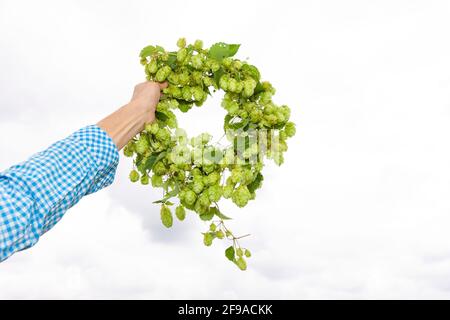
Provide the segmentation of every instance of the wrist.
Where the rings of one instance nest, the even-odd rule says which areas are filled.
[[[146,123],[153,122],[155,119],[155,112],[154,108],[150,108],[146,106],[146,103],[144,103],[138,100],[131,100],[127,105],[134,114],[136,114],[136,115],[138,119],[136,120],[142,129],[138,131],[140,132],[143,129]]]
[[[125,105],[112,114],[100,121],[97,125],[108,133],[108,134],[113,140],[119,150],[123,148],[132,138],[142,131],[146,123],[154,120],[154,113],[148,111],[142,108],[140,104],[132,101]]]

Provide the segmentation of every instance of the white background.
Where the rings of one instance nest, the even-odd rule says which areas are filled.
[[[207,227],[192,215],[183,223],[176,223],[172,230],[163,229],[159,220],[159,208],[151,203],[160,197],[158,190],[129,183],[127,177],[131,162],[122,156],[114,185],[85,198],[31,249],[17,254],[0,265],[0,298],[400,298],[450,298],[450,41],[450,6],[448,1],[137,1],[0,1],[0,170],[4,170],[83,126],[94,123],[128,101],[134,85],[145,78],[137,56],[142,47],[155,43],[174,50],[177,38],[203,39],[206,45],[220,41],[242,44],[238,57],[249,59],[277,89],[276,102],[289,105],[298,130],[297,136],[290,141],[283,167],[267,166],[265,183],[255,200],[242,210],[225,203],[226,212],[235,218],[232,227],[239,233],[252,233],[243,243],[254,251],[247,272],[240,272],[222,255],[226,244],[218,243],[209,248],[203,246],[200,232]],[[180,119],[190,135],[207,130],[219,135],[224,111],[218,105],[218,97]]]

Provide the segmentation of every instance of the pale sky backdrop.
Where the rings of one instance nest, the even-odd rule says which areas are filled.
[[[428,0],[348,1],[41,1],[0,0],[0,171],[7,168],[85,125],[92,124],[128,101],[134,85],[145,78],[137,54],[145,45],[158,44],[174,50],[177,38],[203,39],[206,45],[221,41],[242,44],[238,57],[249,59],[277,89],[276,102],[289,105],[298,130],[297,136],[290,141],[283,167],[267,166],[265,182],[256,199],[242,210],[224,202],[225,212],[234,217],[232,227],[239,233],[252,233],[244,242],[253,252],[248,271],[241,272],[224,258],[225,243],[217,243],[208,248],[202,245],[201,233],[207,226],[192,215],[183,223],[176,223],[171,231],[161,226],[158,207],[151,203],[160,197],[158,190],[130,183],[127,177],[132,161],[122,156],[114,185],[85,198],[31,249],[15,255],[0,265],[0,298],[213,298],[358,298],[450,298],[450,2]],[[218,96],[200,109],[196,109],[181,118],[181,125],[191,134],[207,131],[221,135],[223,111],[218,104]]]

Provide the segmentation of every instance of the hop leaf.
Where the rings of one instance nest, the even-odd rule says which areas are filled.
[[[217,209],[218,208],[212,207],[208,209],[203,213],[199,216],[201,220],[206,221],[207,221],[211,220],[214,216]]]
[[[244,64],[242,67],[242,71],[253,78],[255,81],[256,79],[254,87],[256,87],[256,81],[259,81],[261,77],[261,75],[259,71],[255,66],[248,64]]]
[[[164,50],[162,47],[158,46],[151,46],[151,45],[146,47],[141,50],[140,55],[141,58],[145,58],[150,56],[154,54],[155,53],[160,52],[164,52]]]
[[[215,213],[215,215],[219,218],[223,220],[231,220],[231,218],[225,215],[218,210]]]
[[[228,44],[221,42],[214,44],[209,50],[209,57],[214,59],[218,61],[222,61],[224,58],[231,57],[235,55],[239,49],[240,45],[238,44]]]
[[[228,247],[225,251],[225,255],[230,261],[234,261],[235,255],[235,251],[233,246]]]
[[[247,186],[248,190],[252,193],[257,189],[260,188],[261,185],[264,178],[263,178],[262,174],[258,172],[258,173],[253,181],[248,185]]]

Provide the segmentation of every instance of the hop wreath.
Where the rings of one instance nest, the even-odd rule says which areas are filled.
[[[154,202],[161,205],[160,213],[162,224],[169,229],[173,223],[173,211],[178,220],[184,220],[187,210],[194,211],[201,220],[209,222],[209,228],[203,234],[203,243],[209,247],[215,238],[230,240],[231,244],[225,251],[225,256],[242,270],[247,268],[246,258],[251,256],[250,251],[240,246],[239,240],[244,236],[237,237],[227,228],[225,221],[229,219],[220,209],[218,203],[221,198],[229,199],[240,208],[255,198],[256,190],[261,187],[263,179],[262,171],[265,159],[272,159],[278,166],[283,163],[283,155],[287,148],[286,140],[295,134],[295,124],[289,121],[290,111],[288,106],[275,104],[272,100],[275,90],[269,82],[261,80],[259,69],[247,62],[233,58],[240,46],[236,44],[217,43],[204,50],[202,41],[198,40],[193,44],[186,45],[186,40],[182,38],[177,41],[178,50],[169,52],[159,46],[146,46],[139,55],[148,80],[169,83],[156,107],[156,120],[145,125],[144,130],[131,140],[124,149],[124,156],[133,157],[133,168],[129,177],[131,181],[162,188],[164,198]],[[211,134],[205,133],[189,139],[184,130],[178,127],[175,111],[187,112],[194,106],[201,107],[213,91],[224,90],[224,96],[221,105],[227,112],[224,121],[224,136],[229,144],[213,143]]]

